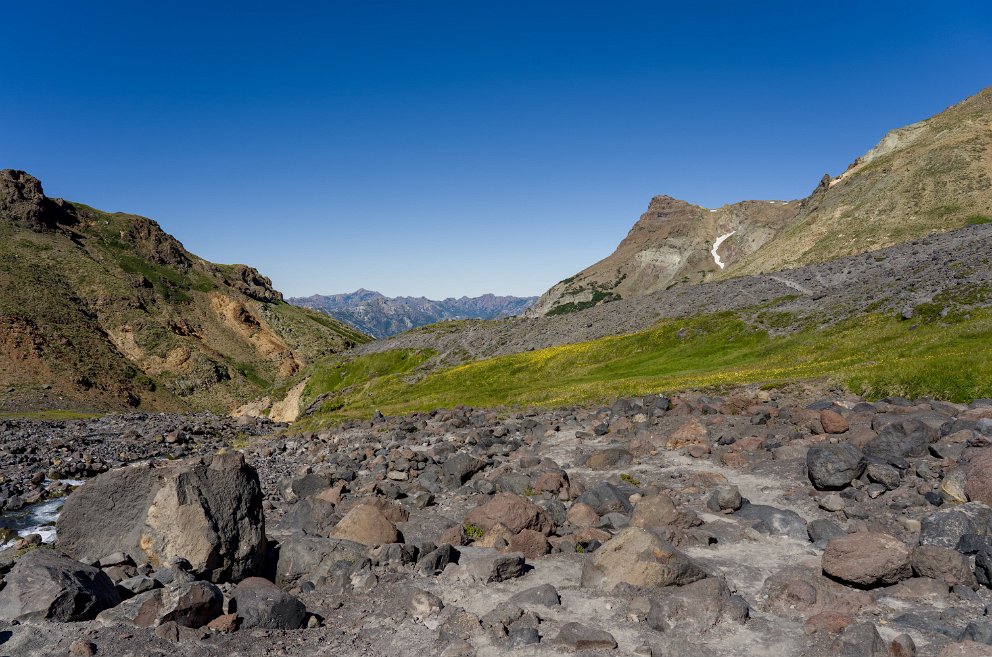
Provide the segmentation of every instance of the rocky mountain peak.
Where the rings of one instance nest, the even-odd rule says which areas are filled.
[[[263,275],[256,268],[245,265],[233,265],[231,275],[225,277],[225,283],[230,287],[255,300],[264,302],[283,301],[283,294],[273,288],[271,279]]]
[[[38,179],[23,171],[3,168],[0,172],[0,219],[40,232],[53,229],[60,224],[68,224],[75,223],[75,212],[71,205],[60,199],[50,199],[45,196],[41,183]]]

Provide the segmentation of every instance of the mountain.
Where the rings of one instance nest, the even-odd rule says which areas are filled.
[[[762,201],[747,201],[712,210],[666,196],[659,196],[652,199],[646,211],[611,255],[575,275],[556,284],[537,301],[527,314],[535,316],[573,312],[605,302],[646,295],[677,285],[706,282],[719,274],[722,269],[712,253],[715,242],[722,236],[726,236],[718,251],[723,261],[732,260],[742,254],[754,252],[778,235],[795,218],[800,202]]]
[[[992,86],[930,118],[888,133],[878,145],[853,162],[840,177],[824,181],[804,202],[788,229],[762,248],[741,258],[727,273],[733,275],[772,271],[875,250],[918,238],[926,234],[992,221]]]
[[[476,297],[447,298],[439,302],[421,297],[387,297],[378,292],[360,289],[352,293],[325,296],[317,295],[301,298],[290,298],[288,303],[307,308],[317,310],[346,323],[373,337],[384,338],[407,330],[441,321],[467,319],[495,319],[515,316],[527,309],[536,299],[488,294]]]
[[[84,205],[46,197],[39,180],[21,171],[1,170],[0,175],[0,409],[81,407],[101,410],[137,407],[158,410],[227,409],[288,378],[313,360],[367,341],[368,337],[333,319],[286,303],[267,278],[249,266],[212,264],[188,252],[181,243],[150,219],[131,214],[102,212]]]
[[[872,251],[937,232],[992,220],[992,87],[928,119],[893,131],[836,179],[826,175],[807,198],[797,201],[746,201],[711,210],[666,196],[656,197],[612,255],[550,288],[527,314],[540,315],[569,312],[621,298],[638,297],[674,286],[784,269]]]

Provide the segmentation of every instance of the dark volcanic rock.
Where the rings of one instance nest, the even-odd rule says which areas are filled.
[[[236,611],[241,620],[241,628],[296,629],[303,627],[306,621],[307,614],[305,605],[297,598],[285,592],[268,580],[257,577],[250,577],[239,583],[232,593]]]
[[[992,508],[979,502],[968,503],[935,511],[921,518],[920,545],[934,545],[932,546],[956,548],[963,535],[973,535],[992,536]]]
[[[246,463],[240,453],[228,452],[205,458],[151,466],[146,465],[116,470],[100,476],[71,494],[57,523],[58,547],[71,556],[86,561],[93,561],[109,553],[124,551],[137,563],[148,561],[157,566],[177,557],[187,560],[194,574],[216,581],[237,580],[261,570],[266,549],[261,489],[256,471]]]
[[[848,443],[822,445],[811,448],[807,453],[807,468],[810,480],[818,490],[828,490],[841,489],[847,486],[864,472],[867,463],[861,450],[855,446]]]
[[[75,209],[60,199],[49,199],[44,194],[40,181],[23,171],[4,169],[0,171],[0,220],[5,220],[39,232],[52,229],[61,224],[70,224],[75,222]]]
[[[30,552],[18,560],[12,571],[5,578],[5,585],[0,594],[0,619],[21,621],[47,619],[58,621],[79,621],[92,619],[100,612],[119,603],[120,597],[110,578],[96,567],[88,566],[46,548],[39,548]]]

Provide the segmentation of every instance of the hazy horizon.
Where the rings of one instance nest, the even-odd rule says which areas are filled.
[[[485,294],[533,296],[612,252],[654,195],[666,194],[711,208],[746,199],[792,199],[807,196],[825,172],[836,176],[891,129],[926,118],[992,84],[986,57],[992,45],[992,9],[986,3],[880,2],[858,7],[722,2],[690,7],[650,3],[506,3],[480,7],[457,3],[282,3],[274,13],[269,3],[172,3],[166,7],[108,1],[97,7],[61,0],[5,8],[8,23],[37,29],[10,29],[0,49],[13,72],[0,90],[0,166],[26,170],[41,179],[47,193],[108,210],[152,217],[196,254],[215,262],[243,262],[256,267],[289,297],[342,293],[364,287],[388,295],[441,299]]]

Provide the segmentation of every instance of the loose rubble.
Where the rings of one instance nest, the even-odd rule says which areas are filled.
[[[336,429],[296,435],[264,422],[249,427],[236,446],[219,419],[216,432],[185,441],[182,459],[154,440],[143,455],[134,436],[158,431],[163,416],[84,423],[3,423],[5,481],[23,487],[28,454],[42,472],[57,467],[52,449],[9,449],[61,440],[66,450],[96,453],[104,466],[70,471],[90,480],[69,495],[58,522],[54,546],[24,537],[0,551],[0,645],[6,655],[548,655],[552,654],[886,656],[992,655],[992,520],[988,463],[992,463],[992,400],[963,405],[893,398],[871,403],[851,397],[795,388],[782,391],[740,390],[722,397],[694,393],[621,399],[610,407],[521,412],[461,408],[349,423]],[[127,426],[132,433],[106,431],[93,441],[94,426]],[[203,420],[173,418],[173,426]],[[132,450],[136,458],[109,457]]]

